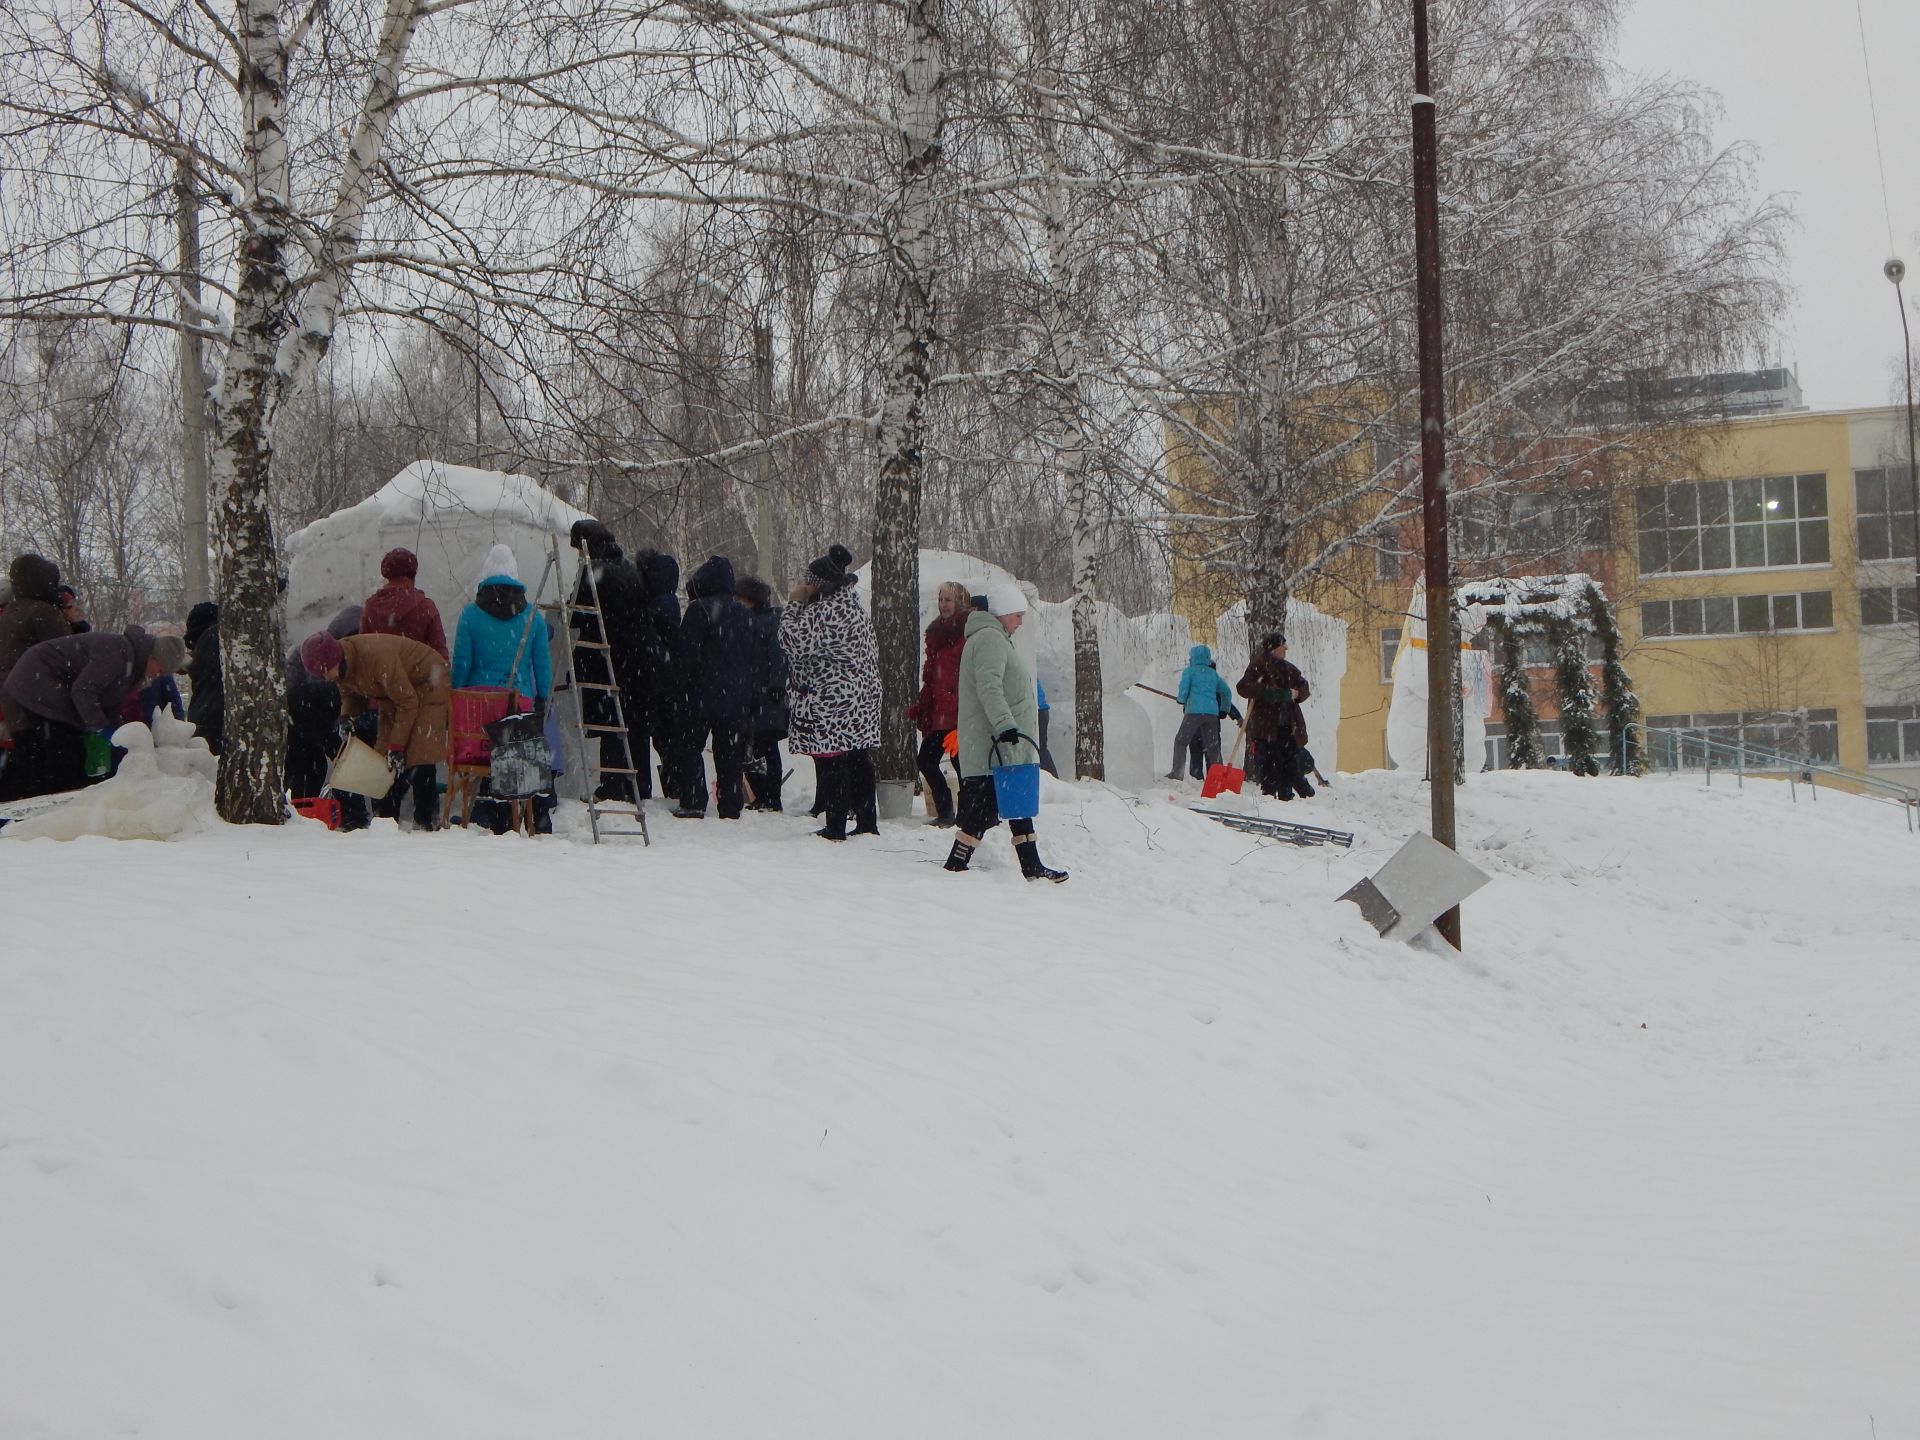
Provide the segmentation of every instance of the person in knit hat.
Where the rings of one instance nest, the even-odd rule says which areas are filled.
[[[871,622],[859,604],[851,552],[838,543],[809,565],[807,576],[795,587],[780,622],[779,639],[788,662],[789,751],[814,758],[818,792],[825,801],[825,825],[817,834],[828,840],[845,841],[849,814],[855,819],[853,834],[878,834],[876,793],[871,751],[880,744],[881,691],[876,642]]]
[[[499,687],[513,690],[544,717],[552,692],[552,668],[548,626],[542,611],[530,603],[510,548],[496,543],[486,557],[474,601],[464,608],[457,621],[451,671],[454,688]],[[490,799],[476,806],[475,818],[499,835],[510,828],[510,816],[502,802]],[[554,796],[550,788],[535,797],[536,832],[551,833]]]
[[[1013,645],[1012,636],[1023,624],[1028,604],[1023,592],[1007,582],[989,589],[986,612],[976,610],[969,614],[959,674],[958,729],[961,782],[956,836],[945,864],[947,871],[964,872],[987,829],[1001,823],[991,769],[997,764],[1037,763],[1037,693],[1033,679]],[[1064,883],[1069,873],[1047,866],[1039,855],[1033,821],[1027,818],[1008,820],[1023,877]]]
[[[426,645],[400,636],[359,634],[342,640],[325,630],[308,636],[299,647],[303,668],[317,680],[334,682],[339,686],[342,718],[349,721],[371,708],[378,713],[377,745],[386,751],[397,772],[397,784],[382,803],[381,814],[396,819],[403,795],[412,790],[415,830],[434,830],[438,821],[435,769],[446,757],[451,698],[449,663]]]
[[[417,588],[418,559],[413,552],[404,548],[394,548],[381,558],[381,573],[385,583],[363,603],[360,630],[362,635],[397,635],[425,644],[447,661],[450,653],[440,613],[433,600]]]

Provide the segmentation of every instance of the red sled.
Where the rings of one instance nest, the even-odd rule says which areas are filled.
[[[1207,770],[1201,793],[1202,799],[1211,799],[1224,792],[1241,793],[1246,773],[1235,764],[1239,757],[1246,738],[1246,726],[1243,720],[1232,752],[1226,763],[1210,765]]]
[[[340,829],[342,821],[342,808],[339,800],[332,796],[294,798],[291,803],[295,812],[305,818],[321,820],[331,830],[336,831]]]

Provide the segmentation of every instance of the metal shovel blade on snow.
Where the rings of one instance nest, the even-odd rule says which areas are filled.
[[[1338,899],[1355,901],[1365,918],[1385,937],[1407,940],[1424,931],[1434,920],[1489,882],[1485,873],[1425,833],[1415,833],[1374,877],[1361,879]]]

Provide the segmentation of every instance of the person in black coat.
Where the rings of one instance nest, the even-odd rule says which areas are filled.
[[[224,689],[218,626],[218,605],[212,602],[201,602],[192,607],[187,618],[184,635],[190,654],[188,669],[190,692],[186,716],[215,755],[221,754],[224,728]]]
[[[582,568],[574,603],[592,606],[597,595],[599,615],[577,614],[572,624],[578,640],[607,643],[609,650],[585,648],[576,653],[576,680],[618,685],[620,715],[628,732],[626,745],[618,735],[603,733],[600,738],[602,766],[635,770],[635,775],[607,774],[597,788],[597,798],[623,800],[651,798],[654,789],[648,757],[649,739],[648,709],[650,617],[648,591],[640,571],[626,558],[611,529],[596,520],[583,520],[572,526],[573,545],[585,551],[592,572]],[[613,699],[606,691],[586,690],[581,697],[588,724],[615,724]]]
[[[676,797],[685,791],[684,723],[675,665],[676,644],[681,624],[681,611],[677,593],[680,569],[674,556],[645,549],[636,558],[636,566],[642,578],[645,599],[636,654],[645,731],[659,759],[660,782],[663,793]],[[646,764],[644,748],[636,741],[642,767]]]
[[[786,738],[789,718],[786,694],[789,667],[778,636],[782,609],[774,605],[772,587],[760,577],[749,576],[738,579],[734,593],[750,614],[754,635],[754,681],[756,696],[748,747],[748,774],[755,795],[749,809],[782,811],[783,763],[778,743]]]
[[[745,802],[743,776],[749,733],[759,693],[755,681],[755,633],[750,613],[734,598],[735,578],[730,560],[716,555],[696,570],[688,583],[688,606],[678,634],[675,657],[685,724],[681,802],[672,814],[680,818],[703,818],[707,809],[707,780],[700,749],[711,739],[718,790],[718,813],[722,819],[738,819]]]
[[[297,647],[288,655],[284,670],[289,718],[284,779],[289,793],[296,798],[316,797],[323,792],[331,756],[339,748],[340,694],[334,682],[313,676],[306,670]],[[342,792],[338,797],[342,805],[342,829],[364,829],[371,824],[371,803],[366,797]],[[325,627],[338,640],[358,634],[361,607],[357,604],[344,607]],[[370,708],[363,717],[362,740],[372,744],[377,714]]]

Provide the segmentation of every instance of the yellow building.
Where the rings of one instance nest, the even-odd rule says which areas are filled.
[[[1816,759],[1920,785],[1920,644],[1916,643],[1912,490],[1907,479],[1905,410],[1887,408],[1783,413],[1719,422],[1696,433],[1685,473],[1640,475],[1606,503],[1611,541],[1590,563],[1616,607],[1644,720],[1651,728],[1695,732],[1732,743],[1792,751],[1803,736]],[[1350,623],[1339,752],[1345,768],[1385,765],[1385,724],[1392,658],[1413,574],[1365,586],[1338,584],[1306,597]],[[1216,597],[1192,587],[1176,558],[1176,610],[1214,615]],[[1540,671],[1543,727],[1551,750],[1556,737],[1544,654]],[[1488,745],[1489,762],[1504,760],[1504,738],[1495,714]],[[1175,469],[1176,486],[1201,483]],[[1559,497],[1534,497],[1550,510]],[[1458,574],[1474,578],[1470,558]]]

